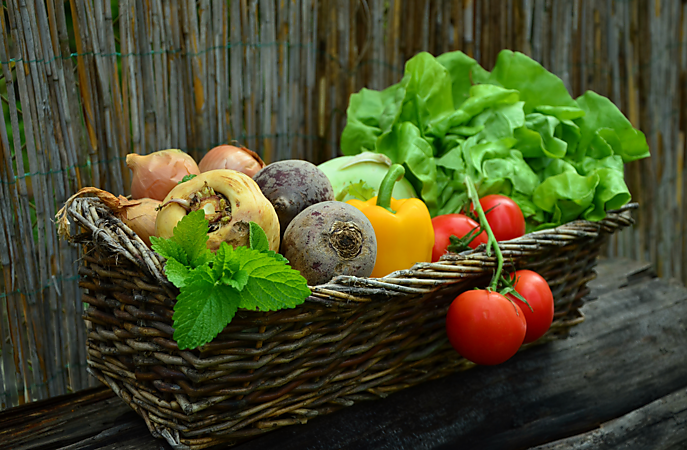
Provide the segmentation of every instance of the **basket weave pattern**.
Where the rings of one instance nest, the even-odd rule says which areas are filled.
[[[240,311],[221,334],[200,349],[180,351],[173,339],[172,316],[177,290],[163,275],[164,259],[151,250],[98,200],[90,197],[76,199],[66,207],[69,218],[83,229],[69,239],[84,246],[80,269],[83,301],[90,304],[84,316],[88,330],[88,360],[90,373],[104,383],[144,418],[153,436],[165,438],[173,447],[201,449],[223,442],[234,442],[284,426],[297,424],[360,401],[381,398],[393,392],[474,366],[456,353],[446,339],[444,320],[449,305],[458,293],[477,286],[487,286],[496,264],[495,257],[486,255],[483,248],[445,257],[438,263],[417,263],[413,268],[378,279],[338,276],[326,285],[311,287],[312,295],[299,307],[275,312]],[[599,222],[576,221],[554,229],[532,233],[500,245],[507,266],[537,270],[548,282],[555,296],[555,320],[549,332],[535,344],[565,337],[570,328],[585,319],[579,309],[588,290],[587,283],[595,277],[594,268],[602,242],[614,231],[633,223],[628,211],[637,205],[630,204]]]

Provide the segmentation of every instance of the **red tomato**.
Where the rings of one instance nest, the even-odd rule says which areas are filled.
[[[514,273],[516,280],[514,284],[515,290],[526,299],[532,308],[532,310],[524,303],[511,294],[506,295],[511,299],[514,300],[522,310],[527,323],[527,328],[524,343],[530,343],[542,337],[548,330],[551,326],[554,314],[554,301],[552,293],[548,284],[545,279],[535,272],[528,270],[519,270]]]
[[[480,204],[485,212],[492,209],[489,213],[486,213],[486,218],[497,241],[505,241],[517,238],[525,234],[525,222],[523,214],[517,203],[508,197],[503,195],[493,194],[495,195],[488,195],[480,199]],[[474,209],[472,205],[471,210],[474,214]]]
[[[441,256],[447,252],[447,248],[450,243],[449,236],[454,235],[461,238],[468,234],[479,226],[477,222],[462,214],[447,214],[434,217],[432,220],[434,230],[435,240],[434,246],[432,252],[432,262],[438,261]],[[486,232],[483,231],[473,239],[468,247],[475,249],[481,243],[487,243],[488,238]]]
[[[496,365],[504,362],[513,356],[519,349],[523,341],[527,327],[525,318],[520,308],[498,293],[485,290],[469,290],[459,295],[451,304],[448,311],[446,321],[446,329],[449,341],[457,352],[467,359],[477,364],[484,365]]]

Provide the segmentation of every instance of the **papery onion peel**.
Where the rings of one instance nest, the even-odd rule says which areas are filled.
[[[201,160],[198,166],[201,173],[219,169],[229,169],[239,171],[251,177],[266,165],[258,154],[244,147],[238,147],[231,145],[220,145],[210,150]]]
[[[133,153],[127,155],[126,160],[127,166],[131,169],[133,174],[131,188],[131,194],[133,199],[149,198],[162,201],[166,196],[185,176],[190,174],[199,175],[200,171],[194,159],[183,151],[176,149],[168,149],[145,155],[141,155]]]

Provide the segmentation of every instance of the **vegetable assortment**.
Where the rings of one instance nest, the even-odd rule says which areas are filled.
[[[446,338],[463,357],[478,364],[497,365],[512,357],[522,345],[540,339],[553,323],[554,299],[546,280],[528,269],[505,274],[498,242],[513,240],[533,230],[551,227],[579,218],[595,221],[631,200],[623,175],[623,164],[649,156],[645,139],[610,101],[590,91],[573,100],[560,79],[523,54],[503,50],[490,73],[460,51],[435,57],[422,52],[408,61],[402,81],[382,91],[364,89],[351,96],[346,125],[341,138],[342,156],[317,165],[297,159],[266,164],[249,148],[226,145],[212,148],[198,164],[180,150],[165,150],[145,156],[129,154],[126,161],[133,173],[131,200],[89,187],[75,195],[95,194],[166,260],[165,275],[180,290],[174,309],[174,337],[180,349],[195,348],[209,342],[230,323],[238,309],[271,311],[298,306],[311,294],[309,286],[326,283],[336,276],[383,277],[421,262],[438,262],[446,255],[480,247],[498,261],[489,287],[461,293],[450,305],[446,318]]]

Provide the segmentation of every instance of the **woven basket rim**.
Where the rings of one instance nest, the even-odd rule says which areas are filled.
[[[455,254],[444,254],[438,262],[418,262],[408,269],[396,271],[380,278],[375,278],[340,275],[334,277],[327,283],[309,287],[312,293],[306,300],[340,305],[350,303],[368,302],[400,295],[424,295],[469,278],[483,277],[492,273],[496,263],[496,256],[487,254],[485,243],[478,247]],[[112,253],[128,259],[151,276],[172,296],[176,289],[163,274],[166,259],[150,248],[100,200],[92,195],[78,198],[71,198],[60,212],[58,222],[60,235],[75,244],[90,240],[96,245],[104,246]],[[594,239],[602,233],[610,233],[635,223],[630,212],[638,208],[639,204],[633,202],[606,213],[606,217],[598,221],[592,221],[581,219],[572,221],[554,228],[531,232],[513,240],[500,242],[499,246],[504,258],[504,264],[514,264],[519,258],[536,255],[549,248],[574,244],[586,239]],[[70,234],[70,224],[67,215],[89,232],[79,234]]]

